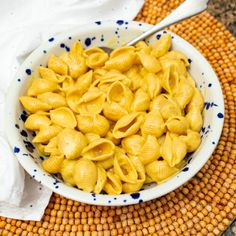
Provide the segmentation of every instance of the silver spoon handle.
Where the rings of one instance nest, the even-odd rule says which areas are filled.
[[[139,41],[140,41],[157,32],[173,24],[183,20],[189,18],[202,12],[207,9],[207,6],[208,0],[187,0],[184,2],[170,14],[160,22],[153,27],[152,28],[128,43],[127,42],[127,46],[129,46],[133,45]]]

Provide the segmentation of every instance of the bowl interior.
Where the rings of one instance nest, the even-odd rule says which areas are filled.
[[[126,205],[149,200],[163,195],[175,189],[184,183],[197,173],[200,169],[210,157],[219,139],[223,125],[224,111],[223,97],[219,82],[213,70],[206,60],[194,47],[178,36],[168,31],[172,36],[172,49],[180,51],[186,55],[190,63],[190,73],[204,97],[205,105],[203,113],[204,117],[204,123],[201,131],[202,141],[200,146],[196,152],[186,158],[186,164],[180,172],[162,184],[157,185],[155,184],[145,185],[142,190],[137,193],[129,194],[122,194],[117,196],[87,193],[65,184],[55,176],[47,173],[41,168],[41,163],[45,157],[39,154],[31,141],[33,137],[33,133],[26,130],[24,125],[27,115],[20,104],[18,98],[25,93],[29,83],[29,76],[36,73],[39,66],[46,66],[48,58],[52,54],[59,55],[66,51],[69,51],[71,46],[78,40],[82,42],[83,48],[102,46],[107,46],[113,48],[120,46],[137,36],[151,27],[150,25],[136,22],[130,22],[119,20],[118,21],[96,22],[92,24],[69,31],[49,39],[32,53],[25,61],[20,68],[10,88],[7,99],[6,110],[6,115],[7,135],[14,152],[24,169],[35,179],[59,194],[72,199],[87,203],[101,205]],[[166,31],[161,31],[148,39],[147,43],[152,44],[156,42],[162,34],[167,33]]]

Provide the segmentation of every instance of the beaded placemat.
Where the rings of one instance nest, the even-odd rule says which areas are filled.
[[[229,225],[236,215],[236,145],[235,141],[236,137],[236,54],[236,39],[226,30],[224,26],[208,13],[205,13],[168,28],[194,45],[209,61],[219,77],[224,95],[225,103],[225,121],[220,141],[210,160],[206,163],[199,173],[188,182],[176,190],[158,199],[141,204],[119,207],[107,207],[88,205],[64,198],[56,194],[52,196],[41,222],[14,220],[2,217],[0,219],[0,235],[72,235],[98,236],[119,235],[189,235],[220,235]],[[178,0],[146,0],[143,9],[137,16],[136,20],[154,24],[159,21],[182,2]]]

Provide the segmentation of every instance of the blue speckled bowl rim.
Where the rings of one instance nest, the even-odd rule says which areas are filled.
[[[208,77],[208,82],[214,85],[213,100],[217,105],[212,111],[213,121],[212,126],[214,129],[208,135],[208,141],[206,145],[197,150],[195,157],[187,165],[184,169],[167,181],[154,187],[131,194],[109,195],[87,193],[59,182],[53,176],[45,174],[45,172],[34,162],[33,158],[27,157],[24,154],[28,153],[27,149],[22,144],[22,138],[19,133],[16,132],[15,124],[19,121],[15,111],[19,105],[17,92],[19,92],[20,84],[16,81],[19,81],[19,75],[23,75],[28,65],[45,49],[49,50],[64,41],[68,40],[68,36],[76,37],[87,32],[95,32],[105,28],[109,28],[113,30],[123,24],[123,21],[106,21],[102,22],[98,21],[63,33],[44,43],[33,52],[30,55],[23,63],[17,73],[9,89],[6,101],[5,121],[8,140],[20,163],[26,171],[38,181],[55,192],[68,198],[89,204],[117,206],[133,204],[154,199],[162,196],[174,190],[189,180],[198,172],[211,156],[219,140],[223,126],[224,118],[224,102],[221,88],[217,77],[212,68],[205,58],[190,44],[180,37],[173,33],[169,32],[175,39],[175,43],[182,46],[199,60],[203,66],[203,70]],[[126,21],[130,31],[140,29],[144,31],[153,26],[147,24],[131,21]]]

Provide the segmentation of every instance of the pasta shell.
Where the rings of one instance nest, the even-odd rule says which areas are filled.
[[[176,165],[181,162],[186,155],[187,151],[187,147],[185,143],[180,137],[176,136],[171,137],[170,133],[167,133],[166,136],[165,140],[162,146],[161,147],[161,155],[167,162],[170,167],[174,167]]]
[[[81,95],[80,90],[76,89],[71,89],[73,90],[68,91],[66,95],[66,101],[68,105],[75,113],[79,113],[80,112],[79,110]]]
[[[138,155],[145,141],[143,137],[139,135],[135,134],[136,135],[133,135],[126,137],[122,139],[122,147],[128,154],[133,155]]]
[[[54,125],[50,125],[52,126],[42,126],[40,129],[40,130],[33,139],[32,142],[35,143],[47,143],[49,140],[58,135],[58,133],[61,131],[61,127]]]
[[[59,89],[59,85],[57,83],[50,80],[44,79],[34,79],[32,83],[27,91],[27,95],[30,96],[36,96],[43,93],[48,92],[52,92],[58,89]]]
[[[56,73],[62,75],[67,75],[68,73],[68,67],[66,63],[61,59],[57,57],[53,54],[49,57],[48,62],[48,68],[52,70]]]
[[[137,89],[141,88],[144,82],[144,81],[141,75],[140,75],[138,66],[133,66],[124,74],[130,79],[131,83],[130,88],[132,91],[136,91]]]
[[[123,152],[117,151],[116,152],[114,158],[114,170],[115,174],[117,174],[122,181],[129,183],[136,183],[138,175],[134,165],[131,161],[128,156],[126,156]]]
[[[148,176],[150,176],[151,179],[158,183],[160,183],[166,180],[170,177],[177,173],[180,170],[174,167],[170,167],[166,161],[164,160],[161,161],[155,161],[145,166],[145,169]]]
[[[97,166],[99,166],[106,170],[112,168],[114,163],[114,158],[112,157],[109,158],[102,161],[98,161],[96,162]]]
[[[37,149],[38,152],[43,155],[48,156],[51,154],[44,151],[45,145],[44,145],[40,143],[36,143],[34,144]]]
[[[139,42],[135,44],[135,48],[137,52],[142,51],[149,54],[151,52],[152,48],[143,41],[139,41]]]
[[[200,132],[198,131],[200,131],[202,126],[203,126],[203,120],[201,112],[199,109],[199,107],[192,107],[188,112],[186,116],[186,118],[188,121],[190,125],[190,128],[194,131]]]
[[[30,114],[32,115],[28,116],[27,120],[25,122],[25,128],[29,130],[35,131],[40,129],[43,126],[49,126],[51,123],[50,119],[45,115],[37,114]]]
[[[86,58],[86,62],[87,66],[93,69],[98,68],[104,66],[105,63],[108,59],[109,58],[107,53],[105,53],[102,49],[98,48],[89,48],[84,51],[84,55]]]
[[[129,110],[133,99],[133,95],[131,90],[122,83],[118,81],[116,82],[114,82],[110,87],[107,93],[107,99],[108,103],[110,103],[115,102],[119,104],[127,110]]]
[[[127,110],[120,105],[120,104],[113,102],[111,103],[106,103],[104,104],[103,113],[105,117],[113,121],[117,121],[123,117],[124,116],[128,114]]]
[[[75,170],[75,166],[77,162],[77,160],[74,160],[64,159],[61,166],[60,173],[64,181],[68,184],[73,186],[77,185],[75,183],[74,176]]]
[[[181,116],[174,116],[170,118],[166,121],[166,126],[169,131],[173,133],[180,134],[178,135],[185,134],[186,134],[189,127],[188,121],[185,117]]]
[[[155,57],[150,54],[143,52],[145,51],[139,51],[141,52],[137,52],[138,57],[141,63],[148,72],[155,73],[159,72],[161,69],[161,65],[160,63]]]
[[[185,78],[190,85],[194,88],[196,87],[196,84],[194,80],[188,72],[187,71],[187,76]],[[199,89],[198,91],[200,92]]]
[[[118,176],[112,172],[108,171],[107,174],[107,178],[106,182],[104,186],[104,190],[107,194],[114,195],[120,194],[122,191],[122,184]]]
[[[199,89],[195,88],[194,87],[193,95],[191,100],[187,106],[187,109],[186,109],[188,113],[191,109],[191,108],[195,107],[199,109],[201,112],[203,109],[204,105],[204,101],[201,93]]]
[[[74,85],[75,83],[72,77],[67,75],[68,76],[64,76],[64,78],[62,84],[61,90],[64,92],[67,92],[73,89],[74,89]]]
[[[94,161],[100,161],[104,160],[113,156],[115,148],[115,145],[109,140],[102,138],[92,141],[87,147],[86,147],[83,149],[82,154],[83,157]]]
[[[161,137],[157,138],[157,140],[160,146],[162,146],[165,140],[165,135],[164,133]]]
[[[97,86],[101,90],[105,92],[107,92],[107,91],[114,82],[118,82],[118,81],[122,82],[125,86],[129,87],[131,84],[131,83],[130,79],[123,74],[122,74],[118,71],[113,70],[108,72],[104,76],[104,77],[99,80],[101,81],[95,81],[93,84],[93,86]]]
[[[119,145],[121,141],[122,140],[118,139],[114,138],[114,137],[111,130],[109,130],[106,135],[105,138],[111,141],[116,145]]]
[[[74,57],[78,57],[83,54],[83,47],[81,43],[79,42],[81,41],[76,41],[76,43],[71,47],[70,54],[74,55]]]
[[[138,154],[138,156],[141,161],[143,165],[145,165],[153,161],[157,160],[160,156],[160,146],[156,138],[157,137],[151,136],[153,135],[148,135],[143,145]]]
[[[165,94],[162,94],[153,99],[153,100],[150,105],[150,109],[151,111],[155,110],[159,110],[164,120],[166,120],[173,116],[181,116],[181,110],[179,106],[169,95]]]
[[[87,72],[88,68],[86,64],[86,62],[85,58],[81,55],[75,52],[71,51],[68,53],[66,53],[61,56],[61,59],[68,65],[69,71],[69,75],[74,79],[75,79],[79,76]]]
[[[91,69],[90,71],[85,74],[84,74],[77,79],[75,85],[75,87],[81,95],[88,91],[89,88],[92,82],[93,73]]]
[[[144,182],[146,177],[145,174],[145,169],[142,163],[137,156],[129,156],[130,159],[134,165],[138,175],[136,183],[123,183],[122,188],[123,192],[126,193],[132,193],[136,192],[140,190]]]
[[[98,173],[96,165],[90,160],[84,158],[80,158],[76,163],[74,169],[74,179],[76,186],[86,192],[92,192],[94,189],[97,181]]]
[[[161,37],[156,43],[153,47],[153,49],[151,53],[151,55],[152,55],[158,58],[159,57],[160,57],[166,54],[169,50],[171,46],[171,35],[169,34],[163,34]]]
[[[180,80],[179,85],[178,91],[175,93],[174,98],[178,103],[181,109],[184,109],[186,106],[191,100],[193,95],[194,89],[183,76]]]
[[[87,139],[89,144],[90,143],[95,140],[98,139],[100,139],[100,136],[98,134],[94,133],[86,133],[85,136]]]
[[[93,133],[97,134],[102,137],[105,136],[108,131],[110,127],[110,125],[106,118],[100,115],[96,114],[85,114],[83,115],[78,115],[76,116],[79,130],[84,133]]]
[[[150,184],[156,182],[147,175],[146,176],[146,180],[145,178],[144,184]]]
[[[66,158],[71,159],[75,159],[79,157],[82,151],[85,147],[87,144],[87,140],[85,136],[82,133],[70,128],[65,128],[58,134],[57,138],[58,148],[60,152],[64,154]]]
[[[180,136],[184,142],[185,142],[187,146],[187,150],[188,152],[192,152],[196,150],[199,146],[201,142],[201,138],[199,133],[195,131],[193,131],[189,129],[187,131],[187,135],[185,136]]]
[[[56,75],[56,73],[52,70],[48,68],[43,67],[39,67],[39,73],[43,79],[46,79],[54,82],[59,83],[63,82],[64,78],[63,76]]]
[[[148,94],[144,91],[142,89],[138,89],[135,94],[134,97],[133,102],[131,107],[131,111],[135,112],[139,112],[148,110],[150,103],[150,98]]]
[[[76,119],[73,112],[67,107],[60,107],[50,111],[50,116],[51,120],[53,123],[58,125],[62,127],[68,128],[72,128],[76,127],[77,123]]]
[[[65,97],[57,93],[48,92],[41,94],[36,97],[43,102],[44,102],[50,105],[53,109],[58,108],[62,106],[65,106],[66,105],[66,101]]]
[[[169,94],[173,94],[174,93],[178,90],[179,82],[179,75],[175,73],[171,74],[171,71],[169,67],[162,72],[164,73],[161,73],[161,85]]]
[[[152,73],[148,73],[146,77],[145,76],[145,80],[147,84],[147,90],[150,97],[152,99],[158,95],[160,94],[161,90],[161,83],[160,79],[156,74]]]
[[[46,153],[54,153],[58,152],[57,142],[57,138],[55,137],[51,139],[50,139],[47,145],[45,145],[44,150]]]
[[[130,114],[124,116],[120,119],[117,122],[113,130],[113,136],[116,138],[122,138],[135,134],[139,129],[143,121],[143,114],[138,112]]]
[[[113,51],[110,56],[110,58],[105,64],[105,68],[109,70],[114,69],[118,70],[122,72],[126,71],[131,68],[135,61],[135,58],[134,47],[129,46],[131,47],[124,47],[118,48]]]
[[[98,166],[97,167],[97,181],[94,189],[94,193],[99,194],[101,192],[105,185],[107,177],[106,176],[106,172],[102,167]]]
[[[102,80],[104,76],[108,73],[107,70],[106,70],[102,68],[96,68],[98,69],[94,69],[93,76],[93,81],[98,81]]]
[[[173,77],[179,76],[181,75],[185,77],[187,76],[187,71],[184,62],[180,60],[167,58],[164,56],[160,58],[159,57],[160,64],[161,62],[161,67],[163,71],[170,70],[170,76]]]
[[[103,110],[105,99],[105,94],[100,91],[96,88],[90,90],[84,94],[80,100],[78,109],[81,114],[91,113],[94,114],[98,114]]]
[[[165,127],[164,121],[162,117],[160,112],[157,110],[152,110],[152,111],[148,113],[145,117],[145,119],[141,127],[141,133],[144,135],[148,135],[148,134],[156,136],[157,138],[161,136],[164,133]]]
[[[42,166],[45,171],[52,174],[55,174],[59,172],[61,168],[62,163],[64,159],[64,156],[62,155],[58,155],[60,156],[51,156],[47,159],[42,162]]]
[[[188,60],[185,55],[181,52],[177,50],[172,50],[170,51],[169,51],[165,54],[164,55],[165,58],[174,59],[181,60],[185,65],[187,68],[189,65],[189,64]]]

